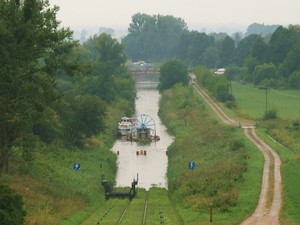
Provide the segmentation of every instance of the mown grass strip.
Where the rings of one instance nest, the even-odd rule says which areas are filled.
[[[143,221],[144,212],[144,208],[146,195],[146,190],[144,189],[137,189],[137,193],[135,197],[133,198],[123,219],[121,224],[124,225],[141,225]]]
[[[114,206],[110,212],[109,212],[105,218],[100,224],[103,225],[110,225],[117,224],[126,207],[127,207],[130,202],[129,199],[115,199],[116,202]]]
[[[166,189],[158,188],[152,188],[149,190],[148,199],[148,208],[146,218],[146,224],[149,225],[156,225],[161,224],[162,220],[164,225],[180,225],[180,223],[177,216],[175,211],[174,210],[173,206],[168,197],[168,194]]]

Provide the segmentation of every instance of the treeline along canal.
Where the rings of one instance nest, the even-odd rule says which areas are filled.
[[[153,141],[146,144],[133,141],[132,142],[122,138],[116,141],[112,149],[114,153],[118,154],[117,164],[118,168],[116,179],[116,185],[121,187],[124,186],[130,186],[132,181],[138,174],[139,178],[138,186],[146,189],[147,190],[151,187],[160,187],[167,188],[167,177],[166,175],[168,163],[167,150],[172,141],[172,137],[166,132],[166,128],[162,123],[158,115],[160,94],[157,89],[159,75],[147,74],[141,74],[136,77],[137,98],[136,101],[136,116],[144,114],[150,118],[155,122],[155,126],[156,134],[160,137],[160,141]],[[137,152],[146,152],[146,154],[137,154]]]

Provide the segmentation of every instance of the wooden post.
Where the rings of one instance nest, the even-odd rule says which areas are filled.
[[[213,221],[213,217],[212,219],[213,216],[212,203],[210,203],[210,223],[214,222]]]

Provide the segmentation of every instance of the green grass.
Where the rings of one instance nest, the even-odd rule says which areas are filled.
[[[30,164],[21,166],[19,170],[15,169],[13,173],[5,176],[0,176],[0,183],[4,183],[9,185],[22,194],[24,200],[27,213],[26,222],[27,225],[35,224],[44,225],[55,225],[59,224],[68,225],[80,224],[83,220],[104,202],[104,196],[102,187],[100,181],[101,170],[106,173],[107,178],[112,181],[116,170],[115,157],[107,147],[99,149],[97,145],[82,151],[70,151],[63,149],[58,149],[54,152],[44,152],[41,150],[35,154],[35,160]],[[73,167],[75,161],[81,164],[81,169],[75,172]],[[102,165],[102,170],[100,167],[100,162]],[[21,177],[18,173],[22,173]]]
[[[136,196],[132,200],[130,205],[123,219],[122,224],[125,225],[138,225],[142,224],[144,214],[144,210],[146,194],[147,194],[145,189],[140,189],[140,187],[137,191]]]
[[[172,91],[167,93],[163,98],[163,102],[160,114],[163,120],[176,136],[175,140],[169,148],[169,154],[168,177],[170,190],[169,195],[185,224],[193,225],[204,224],[209,224],[209,203],[213,201],[214,213],[214,224],[227,225],[238,224],[253,212],[257,204],[260,192],[263,163],[263,157],[259,150],[250,142],[245,138],[242,129],[224,126],[217,120],[215,116],[211,117],[211,111],[206,104],[200,101],[198,94],[193,93],[196,97],[189,96],[189,91],[177,87]],[[192,171],[188,170],[187,164],[190,160],[196,162],[196,168]],[[189,103],[189,115],[185,112],[186,104],[181,96],[186,96]],[[242,172],[244,168],[246,162],[246,171]]]
[[[245,145],[247,150],[248,158],[248,163],[249,163],[247,171],[243,175],[244,181],[237,186],[237,188],[239,195],[238,204],[234,207],[230,207],[229,211],[225,213],[213,208],[213,224],[220,225],[232,225],[239,224],[245,219],[252,214],[256,207],[259,199],[261,183],[264,158],[258,149],[254,146],[252,142],[245,140]],[[207,210],[203,212],[204,211],[197,211],[176,206],[181,216],[185,220],[186,224],[195,225],[206,225],[210,224],[209,206],[207,203]],[[240,134],[241,138],[243,136],[242,131]]]
[[[169,201],[167,190],[162,188],[152,188],[149,190],[148,197],[148,205],[146,219],[146,224],[149,225],[156,225],[160,224],[171,225],[178,225],[180,224],[178,218],[170,200]]]
[[[300,179],[299,170],[300,172],[300,158],[297,159],[285,164],[283,167],[283,178],[285,186],[285,192],[284,190],[286,200],[283,207],[284,207],[285,215],[286,218],[291,221],[295,221],[295,224],[300,224],[300,199],[299,195]],[[292,223],[288,223],[286,224],[290,224]]]
[[[266,91],[249,85],[244,85],[240,83],[236,82],[232,82],[233,94],[235,98],[240,111],[239,113],[244,116],[246,115],[251,118],[255,119],[259,119],[263,117],[266,111]],[[279,90],[269,89],[267,93],[267,106],[268,110],[274,109],[277,110],[277,116],[284,119],[300,119],[300,90]]]
[[[262,137],[265,142],[278,152],[282,161],[282,168],[281,166],[283,185],[283,191],[284,199],[281,218],[281,224],[292,225],[300,224],[300,197],[299,193],[300,179],[300,157],[299,150],[297,151],[287,148],[279,144],[271,138],[267,134],[264,128],[257,129],[257,132],[261,138]]]

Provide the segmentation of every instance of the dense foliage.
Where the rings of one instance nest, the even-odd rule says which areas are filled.
[[[234,97],[231,92],[230,79],[228,79],[224,76],[213,76],[211,71],[209,69],[201,67],[197,67],[195,70],[195,74],[199,83],[208,90],[215,99],[226,104],[229,108],[235,105]]]
[[[50,119],[51,114],[44,112],[50,112],[49,107],[53,106],[59,95],[55,86],[55,73],[58,68],[64,68],[60,59],[55,60],[55,57],[60,58],[69,48],[72,43],[68,39],[72,35],[69,30],[59,28],[59,24],[55,18],[58,7],[50,9],[48,1],[38,1],[26,0],[21,3],[18,1],[12,0],[10,1],[0,1],[0,53],[0,94],[1,98],[0,105],[1,112],[0,117],[1,130],[0,131],[0,150],[1,162],[3,170],[8,171],[12,145],[18,144],[21,145],[26,145],[30,144],[32,132],[32,128],[37,121]]]
[[[183,61],[177,60],[172,60],[163,64],[160,69],[159,86],[157,87],[161,90],[167,89],[173,87],[175,84],[180,83],[187,85],[189,80],[188,77],[188,70],[186,65]]]
[[[0,185],[0,220],[2,225],[23,225],[25,221],[25,217],[26,213],[24,209],[23,203],[22,196],[7,186],[3,185]]]
[[[152,16],[144,14],[138,13],[132,16],[132,21],[129,26],[128,30],[128,34],[122,41],[126,48],[126,53],[131,60],[136,61],[140,60],[153,61],[162,61],[168,59],[174,55],[174,51],[177,45],[177,43],[181,35],[182,34],[187,31],[187,27],[186,23],[182,19],[171,16],[154,15]]]
[[[133,114],[135,95],[134,81],[126,71],[125,66],[126,58],[124,52],[124,47],[109,35],[104,34],[90,38],[83,46],[71,40],[72,31],[60,27],[60,23],[55,19],[59,7],[50,8],[48,1],[37,1],[29,0],[21,1],[13,0],[9,1],[0,1],[0,86],[0,107],[1,111],[0,120],[1,127],[0,134],[0,164],[4,172],[8,172],[10,161],[17,155],[22,154],[25,165],[34,160],[35,149],[40,145],[46,144],[51,147],[61,142],[65,148],[84,147],[86,141],[95,135],[106,132],[109,106],[115,105],[120,115]],[[18,148],[17,154],[13,149]]]
[[[129,58],[134,61],[139,60],[143,60],[155,62],[163,61],[167,61],[174,58],[178,58],[186,62],[190,69],[196,66],[205,66],[209,68],[214,68],[238,66],[244,68],[232,78],[237,79],[241,79],[254,84],[264,86],[286,88],[298,88],[299,78],[294,73],[300,71],[298,60],[300,52],[300,30],[299,25],[291,25],[287,27],[276,25],[267,25],[253,24],[249,26],[247,32],[244,37],[241,33],[236,33],[231,36],[225,33],[214,33],[208,34],[196,31],[189,31],[184,21],[179,18],[159,16],[151,16],[144,14],[135,14],[132,18],[132,22],[129,28],[129,33],[122,41],[125,46],[125,50]]]
[[[21,196],[13,193],[6,197],[6,188],[0,190],[0,223],[7,224],[39,224],[60,224],[68,217],[72,222],[72,214],[79,221],[87,215],[78,215],[77,211],[84,207],[89,213],[101,204],[102,188],[97,180],[100,172],[105,171],[108,179],[113,180],[116,172],[115,156],[109,151],[117,134],[116,124],[120,117],[126,115],[130,116],[134,113],[135,90],[135,82],[127,72],[124,65],[126,60],[123,45],[119,43],[109,35],[104,34],[90,38],[87,42],[81,45],[71,39],[72,33],[69,29],[62,28],[56,17],[58,7],[51,8],[48,0],[12,0],[4,1],[0,0],[0,145],[0,182],[11,186],[23,195],[27,217],[21,209]],[[73,165],[75,161],[83,164],[78,176],[74,176]]]

